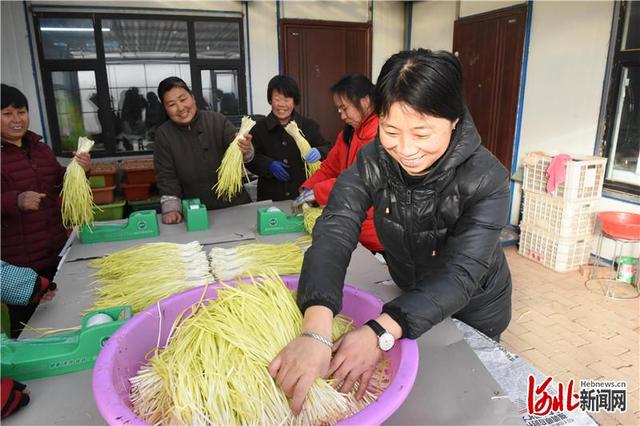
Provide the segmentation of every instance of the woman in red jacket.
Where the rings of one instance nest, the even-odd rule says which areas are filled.
[[[378,129],[378,116],[374,113],[373,95],[375,87],[368,78],[361,74],[347,74],[331,87],[331,92],[340,117],[345,123],[345,128],[339,133],[335,144],[323,162],[320,169],[302,184],[300,196],[296,199],[297,203],[316,201],[320,206],[325,206],[337,178],[342,171],[350,167],[355,161],[359,150],[365,145],[373,141]],[[373,221],[373,213],[370,208],[362,225],[359,241],[368,249],[373,252],[383,252],[384,250],[377,237]]]
[[[40,275],[52,280],[59,261],[59,254],[67,238],[67,234],[62,224],[59,195],[62,185],[65,168],[59,164],[54,153],[48,145],[42,142],[42,137],[28,130],[29,124],[28,102],[25,96],[16,88],[2,84],[1,89],[1,210],[2,214],[1,255],[2,260],[17,266],[32,268]],[[33,312],[33,305],[25,308],[15,305],[9,305],[12,325],[27,321]],[[90,169],[91,163],[89,153],[78,154],[74,157],[86,172]]]

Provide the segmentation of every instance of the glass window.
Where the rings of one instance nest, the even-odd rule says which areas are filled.
[[[638,185],[640,179],[640,66],[633,67],[623,67],[617,104],[611,140],[611,153],[607,173],[607,178],[614,181]]]
[[[195,32],[197,57],[205,59],[240,59],[240,28],[239,23],[222,21],[220,22],[198,21],[194,23]]]
[[[152,152],[157,128],[167,120],[163,105],[157,95],[158,84],[167,77],[176,76],[184,80],[189,87],[203,88],[203,96],[207,101],[206,107],[228,115],[232,119],[239,118],[246,104],[245,93],[239,89],[239,83],[245,81],[242,51],[242,18],[207,19],[200,16],[160,15],[135,15],[74,11],[72,15],[64,15],[60,12],[45,12],[35,11],[37,38],[43,44],[39,50],[41,71],[44,77],[50,127],[60,129],[51,136],[57,154],[68,155],[75,149],[78,135],[87,135],[97,141],[93,151],[97,157]],[[101,28],[101,37],[95,37],[94,28]],[[197,99],[200,106],[202,98],[198,92]],[[98,40],[103,46],[95,46]]]
[[[216,111],[226,115],[240,115],[240,108],[238,88],[238,76],[236,70],[201,70],[201,76],[203,97],[207,105],[206,109]]]
[[[107,62],[116,59],[138,59],[165,60],[179,58],[188,59],[189,53],[187,31],[187,23],[183,21],[140,19],[105,19],[102,21],[105,55]]]
[[[605,104],[601,107],[603,118],[599,137],[602,141],[600,153],[608,158],[604,185],[607,190],[640,196],[640,48],[640,27],[634,24],[640,17],[640,7],[636,1],[616,2],[612,32],[612,38],[616,43],[607,64],[610,76],[606,83],[608,89],[603,100]]]
[[[42,39],[44,55],[45,59],[89,59],[96,58],[96,49],[93,23],[91,19],[63,18],[43,18],[39,20],[39,27]],[[103,32],[108,30],[103,28]]]
[[[53,90],[56,108],[58,125],[62,151],[70,152],[75,151],[79,136],[86,136],[96,141],[93,151],[104,151],[104,144],[99,142],[103,139],[99,137],[102,132],[102,127],[98,118],[97,91],[94,71],[57,71],[52,73]]]
[[[157,95],[158,84],[165,78],[171,76],[179,76],[191,87],[190,68],[189,63],[149,63],[137,60],[130,60],[119,63],[107,63],[107,75],[109,83],[109,91],[116,121],[115,129],[116,139],[115,150],[119,152],[148,150],[152,150],[156,128],[166,120],[164,109]]]
[[[623,36],[622,46],[626,49],[636,49],[640,48],[640,2],[633,1],[626,4],[627,10],[625,21],[625,26]]]

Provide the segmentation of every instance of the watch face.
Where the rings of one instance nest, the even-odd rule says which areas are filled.
[[[388,332],[386,332],[379,336],[379,346],[381,350],[386,351],[390,350],[394,345],[394,343],[395,339],[394,339],[393,335]]]

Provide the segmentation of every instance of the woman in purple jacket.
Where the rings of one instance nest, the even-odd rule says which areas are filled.
[[[60,208],[60,194],[65,168],[59,164],[54,153],[48,145],[42,141],[42,137],[28,130],[29,124],[28,100],[17,88],[1,84],[1,209],[2,213],[1,250],[1,259],[13,265],[32,268],[40,275],[52,280],[59,260],[59,254],[67,238],[67,233],[62,224]],[[27,321],[35,307],[10,307],[12,322],[20,320]],[[89,171],[92,162],[88,153],[78,154],[74,157],[85,171]],[[25,310],[32,312],[17,312]]]

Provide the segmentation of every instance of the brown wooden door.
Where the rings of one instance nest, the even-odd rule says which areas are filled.
[[[454,22],[454,50],[458,55],[463,67],[465,98],[482,139],[482,143],[500,160],[507,169],[511,170],[519,94],[527,6],[524,4],[483,14],[462,18]]]
[[[302,94],[301,104],[298,108],[300,112],[318,122],[324,137],[333,142],[343,126],[329,92],[329,88],[346,73],[359,72],[371,78],[371,24],[286,19],[281,21],[281,48],[283,73],[291,76],[299,83]]]

